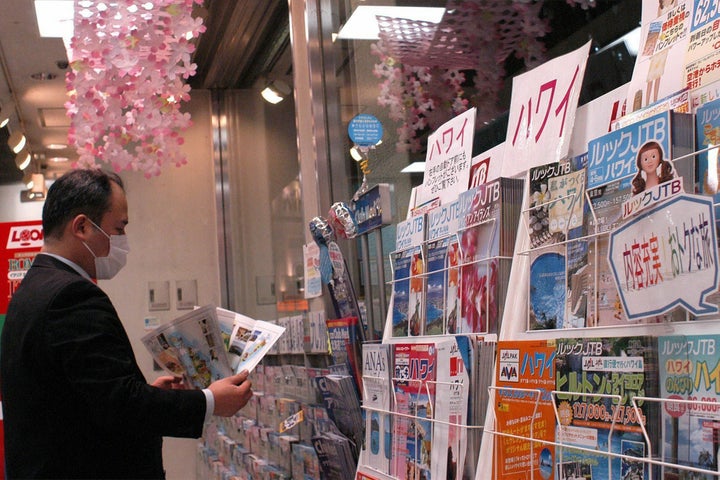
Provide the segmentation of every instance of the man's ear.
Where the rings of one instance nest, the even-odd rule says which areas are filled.
[[[92,226],[87,215],[83,214],[79,214],[74,217],[69,223],[68,227],[69,233],[73,236],[78,238],[83,241],[87,240],[90,234],[90,230]]]

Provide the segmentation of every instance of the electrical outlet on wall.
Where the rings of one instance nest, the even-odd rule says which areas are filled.
[[[170,281],[150,281],[148,284],[148,304],[149,311],[153,311],[170,310]]]
[[[193,279],[191,280],[176,280],[175,284],[176,286],[176,302],[178,310],[191,309],[198,304],[197,280]]]

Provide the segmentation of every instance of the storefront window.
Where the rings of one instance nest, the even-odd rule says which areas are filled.
[[[406,217],[411,203],[412,188],[422,183],[428,136],[449,119],[470,108],[477,108],[473,155],[478,155],[505,140],[512,76],[580,46],[590,36],[594,39],[592,51],[599,52],[637,26],[639,10],[628,2],[549,2],[401,1],[390,2],[350,0],[335,2],[318,0],[307,4],[317,5],[317,19],[322,51],[330,176],[348,178],[347,194],[336,187],[332,201],[349,201],[362,185],[389,184],[393,190],[393,224],[382,229],[382,252],[378,252],[380,243],[369,239],[369,261],[363,261],[363,249],[357,246],[359,260],[354,266],[361,296],[373,299],[373,310],[378,317],[386,313],[378,306],[378,295],[389,292],[378,282],[375,265],[381,257],[386,278],[390,278],[388,255],[394,248],[395,224]],[[610,50],[604,54],[612,68],[597,68],[580,101],[584,102],[629,80],[633,58],[625,48]],[[362,149],[351,140],[347,126],[359,114],[368,114],[378,119],[383,128],[382,141]],[[372,295],[366,296],[363,269],[370,266]],[[595,20],[606,14],[622,20]]]

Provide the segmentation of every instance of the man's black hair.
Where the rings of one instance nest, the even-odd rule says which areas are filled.
[[[96,169],[76,169],[65,174],[53,183],[48,191],[42,214],[43,233],[46,238],[51,237],[59,238],[67,222],[80,214],[85,214],[94,222],[99,225],[104,214],[110,209],[112,188],[112,181],[124,190],[124,185],[121,178],[117,174]]]

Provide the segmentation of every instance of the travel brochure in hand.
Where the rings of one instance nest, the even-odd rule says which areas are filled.
[[[207,305],[196,309],[156,329],[142,338],[143,343],[160,366],[173,375],[182,377],[187,384],[196,388],[204,388],[214,381],[244,370],[252,371],[283,333],[285,328],[268,322],[257,320],[226,310]]]

